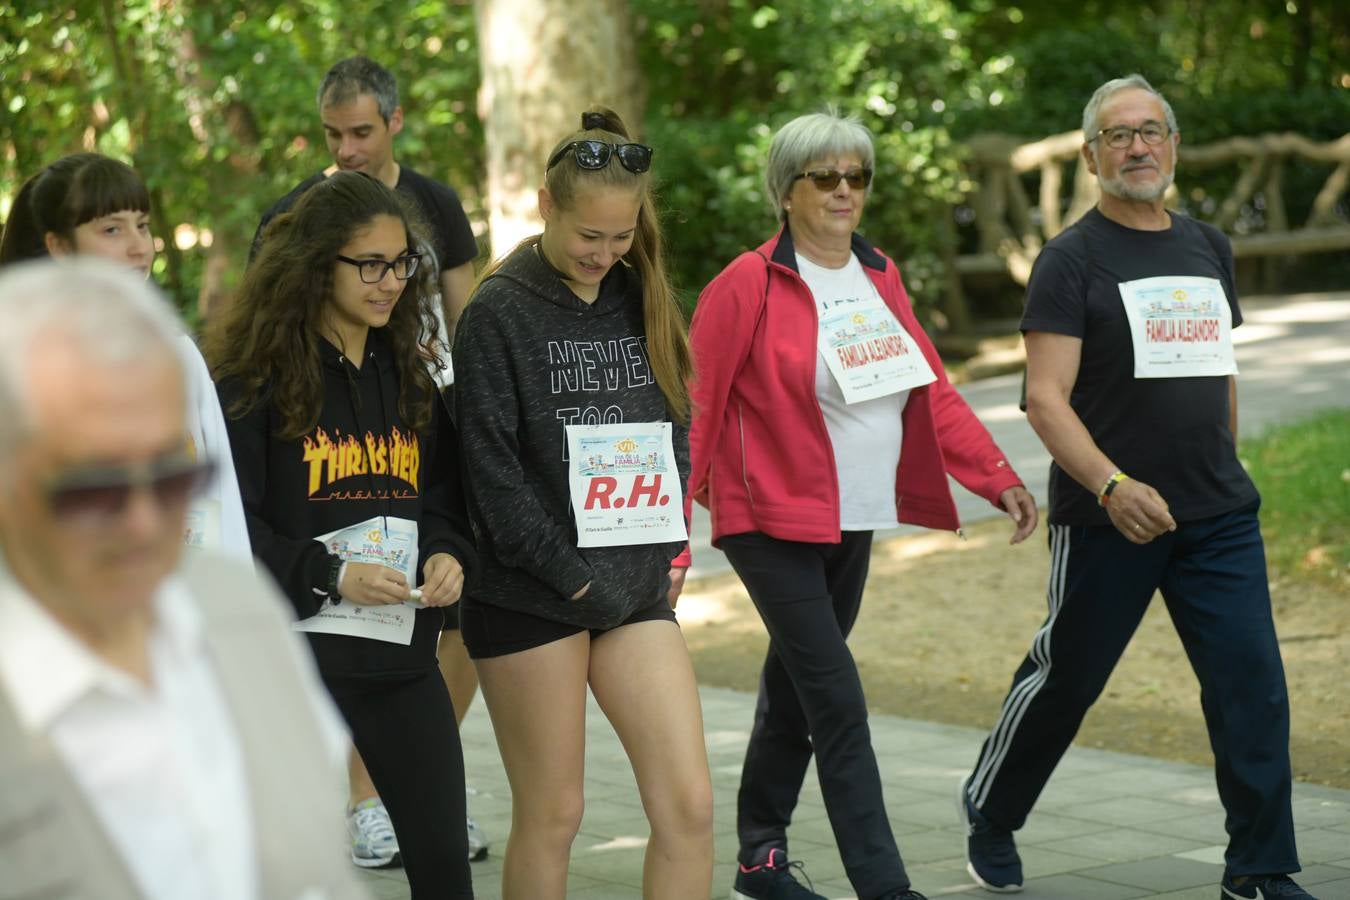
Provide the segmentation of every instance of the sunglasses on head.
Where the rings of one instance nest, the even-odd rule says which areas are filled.
[[[47,505],[54,517],[68,524],[97,527],[110,525],[126,512],[134,491],[147,491],[161,512],[180,511],[204,486],[214,471],[214,463],[195,461],[176,456],[137,467],[83,467],[64,472],[47,481],[41,489]]]
[[[852,190],[862,190],[868,187],[872,179],[873,170],[869,168],[857,168],[842,172],[831,169],[821,169],[811,170],[794,176],[793,181],[804,179],[810,179],[816,188],[822,191],[832,191],[836,189],[841,180],[846,181]]]
[[[652,154],[652,147],[635,143],[612,144],[598,140],[579,140],[568,143],[554,153],[547,163],[546,172],[554,167],[571,150],[578,166],[583,169],[598,170],[606,167],[616,154],[624,168],[635,174],[642,174],[650,169]]]

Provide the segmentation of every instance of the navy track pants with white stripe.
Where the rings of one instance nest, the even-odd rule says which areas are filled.
[[[1225,860],[1231,875],[1298,872],[1292,817],[1288,694],[1272,617],[1263,546],[1255,503],[1239,511],[1187,523],[1143,546],[1130,543],[1112,527],[1050,526],[1051,568],[1047,596],[1049,614],[1017,672],[994,729],[984,745],[967,789],[973,803],[989,821],[1014,830],[1020,828],[1139,624],[1155,591],[1160,591],[1200,685],[1202,707],[1215,760],[1216,780],[1230,838]]]

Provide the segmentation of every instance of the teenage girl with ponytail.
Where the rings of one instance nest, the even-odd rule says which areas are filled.
[[[674,610],[688,561],[685,541],[580,547],[570,499],[566,426],[601,422],[670,427],[679,481],[687,480],[690,359],[684,322],[665,273],[650,178],[651,148],[632,142],[617,114],[599,109],[582,115],[582,130],[564,138],[550,155],[538,201],[544,232],[523,242],[485,272],[457,329],[455,391],[471,517],[479,540],[481,579],[460,612],[464,641],[476,666],[512,791],[512,824],[503,866],[504,900],[560,900],[565,896],[569,851],[582,819],[586,697],[588,685],[628,753],[651,830],[644,867],[644,897],[685,899],[709,895],[713,849],[711,789],[696,681]]]

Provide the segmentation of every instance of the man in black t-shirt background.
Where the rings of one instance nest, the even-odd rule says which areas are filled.
[[[967,826],[968,871],[986,890],[1020,891],[1024,875],[1012,832],[1020,828],[1136,629],[1155,591],[1160,591],[1197,677],[1229,835],[1220,898],[1311,898],[1287,876],[1299,870],[1291,808],[1288,695],[1274,626],[1258,517],[1259,495],[1236,457],[1237,414],[1231,327],[1240,324],[1230,244],[1221,231],[1164,207],[1164,196],[1172,182],[1180,133],[1170,105],[1139,75],[1104,83],[1085,107],[1083,157],[1102,190],[1097,207],[1048,243],[1033,266],[1022,327],[1027,344],[1027,418],[1051,454],[1049,613],[1020,668],[972,774],[961,784],[960,803]]]
[[[458,196],[452,188],[398,163],[394,157],[394,138],[403,128],[404,118],[394,74],[365,56],[355,56],[338,62],[326,73],[316,93],[320,118],[333,165],[305,179],[264,213],[254,237],[250,258],[255,255],[270,220],[291,208],[305,191],[338,170],[364,171],[408,197],[429,230],[430,247],[422,248],[437,271],[441,298],[443,356],[447,359],[456,321],[468,300],[474,282],[474,262],[479,248]],[[398,864],[398,844],[387,815],[359,755],[353,749],[349,765],[350,797],[348,820],[354,863],[365,868],[380,868]],[[458,718],[461,722],[477,690],[477,676],[458,631],[458,606],[446,608],[447,622],[437,655]],[[468,826],[470,859],[486,857],[489,843],[471,818]],[[446,369],[437,381],[444,387],[449,383],[453,371]]]
[[[321,82],[317,96],[322,128],[334,163],[326,169],[305,179],[264,213],[254,237],[250,257],[254,255],[269,221],[289,209],[308,188],[338,170],[361,170],[408,196],[430,230],[431,250],[437,270],[448,337],[452,337],[454,326],[472,290],[477,243],[455,189],[397,163],[393,150],[394,139],[405,123],[394,75],[367,57],[355,56],[334,64]]]

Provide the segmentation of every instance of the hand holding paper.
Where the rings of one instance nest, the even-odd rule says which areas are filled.
[[[403,574],[380,564],[349,561],[338,590],[342,598],[358,605],[386,605],[402,603],[410,598],[407,581]]]

